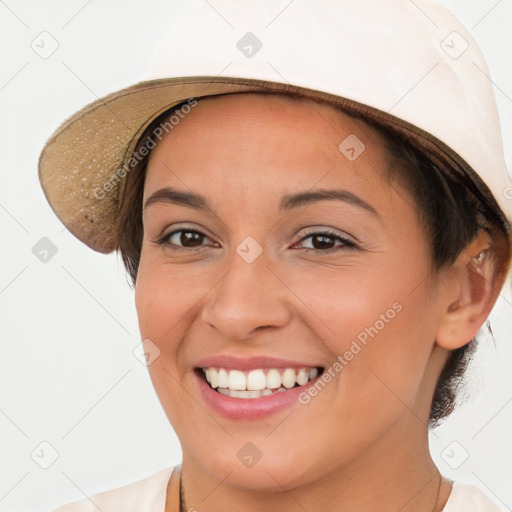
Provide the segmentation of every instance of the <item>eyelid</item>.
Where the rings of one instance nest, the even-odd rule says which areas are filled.
[[[177,223],[172,225],[172,227],[169,231],[163,230],[162,234],[157,237],[159,239],[170,236],[170,235],[180,231],[190,231],[199,233],[213,241],[214,241],[214,237],[209,234],[208,230],[202,227],[196,226],[193,223],[191,224],[186,223],[184,224]]]
[[[179,226],[181,227],[176,227],[167,233],[156,238],[153,242],[163,245],[173,245],[171,249],[179,249],[190,250],[199,249],[203,247],[208,244],[202,244],[195,247],[187,247],[179,245],[172,244],[168,241],[177,233],[184,232],[188,232],[195,233],[199,235],[204,238],[206,238],[215,244],[218,243],[200,229],[196,228],[192,228],[188,226]]]
[[[303,241],[304,239],[312,235],[327,235],[343,239],[351,243],[355,244],[359,242],[357,238],[343,231],[338,230],[334,228],[317,226],[312,226],[314,227],[306,228],[307,232],[300,237],[299,241]]]
[[[342,250],[346,251],[351,250],[359,249],[359,245],[353,241],[353,237],[349,235],[339,233],[330,228],[316,228],[301,237],[298,242],[292,245],[292,249],[306,240],[314,236],[323,236],[334,239],[342,244],[340,245],[335,245],[334,247],[322,249],[308,248],[303,248],[306,253],[311,252],[311,251],[317,254],[328,254]]]

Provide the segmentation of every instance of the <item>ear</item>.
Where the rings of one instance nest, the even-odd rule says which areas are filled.
[[[495,258],[491,257],[489,249],[491,241],[488,234],[481,229],[473,240],[461,253],[455,262],[449,267],[443,270],[442,284],[443,288],[442,317],[437,330],[436,341],[439,346],[451,350],[459,348],[471,341],[476,335],[488,317],[496,301],[504,281],[498,277]]]

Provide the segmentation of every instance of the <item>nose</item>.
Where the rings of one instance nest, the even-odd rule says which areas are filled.
[[[261,328],[282,327],[288,323],[291,318],[289,297],[290,291],[268,266],[265,258],[261,256],[254,262],[248,263],[241,258],[235,253],[230,261],[231,265],[229,269],[211,291],[201,313],[202,321],[217,330],[224,339],[241,340],[249,338],[254,331]]]

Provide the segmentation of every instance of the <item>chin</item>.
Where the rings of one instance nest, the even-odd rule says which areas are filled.
[[[194,451],[191,455],[198,470],[207,474],[213,479],[225,483],[237,488],[253,491],[281,491],[285,489],[289,490],[301,485],[307,484],[312,474],[318,474],[311,465],[305,462],[311,460],[306,454],[294,453],[290,454],[290,449],[263,448],[260,452],[255,446],[246,441],[232,440],[232,447],[214,450],[210,448],[197,452],[197,445],[194,446]],[[186,458],[184,449],[183,462],[187,464]],[[322,467],[319,460],[318,466]]]

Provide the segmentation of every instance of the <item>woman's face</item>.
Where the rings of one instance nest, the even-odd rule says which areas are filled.
[[[412,197],[397,184],[385,179],[390,161],[381,135],[365,124],[324,105],[284,97],[249,94],[201,100],[157,145],[150,155],[144,189],[144,237],[136,287],[136,303],[142,337],[150,354],[149,371],[160,401],[181,442],[184,462],[210,476],[252,489],[299,485],[352,465],[378,468],[378,460],[406,449],[407,443],[424,439],[434,385],[446,355],[434,342],[442,308],[438,281],[432,281],[429,246]],[[214,368],[222,387],[268,387],[270,391],[254,391],[254,398],[228,396],[210,388],[202,369]],[[314,378],[314,368],[323,368],[323,374]],[[296,377],[302,386],[289,389]],[[279,385],[288,391],[272,392]],[[190,198],[200,194],[204,202]]]

